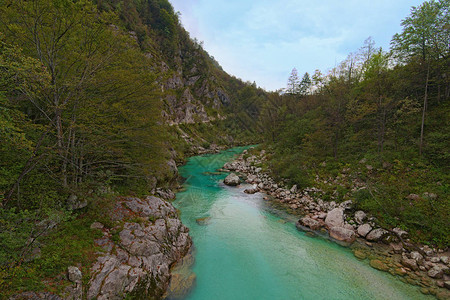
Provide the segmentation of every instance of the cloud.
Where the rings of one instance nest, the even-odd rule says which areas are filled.
[[[284,87],[292,68],[296,67],[300,73],[312,72],[316,69],[325,70],[335,66],[351,52],[356,51],[367,37],[373,36],[378,45],[388,48],[390,40],[393,34],[400,31],[400,21],[409,14],[410,6],[420,4],[420,0],[375,0],[371,1],[351,0],[324,0],[320,1],[288,0],[271,1],[267,0],[172,0],[175,9],[181,11],[183,23],[192,36],[204,41],[205,49],[218,60],[227,72],[245,80],[256,81],[258,85],[270,90]]]

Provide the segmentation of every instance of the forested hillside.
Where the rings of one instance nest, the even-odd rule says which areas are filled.
[[[386,226],[399,226],[412,231],[416,240],[442,246],[449,245],[450,205],[449,195],[450,137],[449,125],[450,63],[450,50],[448,44],[450,33],[450,1],[427,1],[420,6],[412,9],[411,14],[402,21],[402,31],[393,37],[390,51],[377,47],[372,39],[367,39],[362,47],[326,75],[317,70],[311,77],[306,73],[301,80],[295,69],[288,81],[288,86],[283,95],[269,102],[260,117],[265,129],[265,140],[273,155],[269,166],[275,175],[301,187],[314,186],[321,188],[323,192],[318,196],[326,200],[354,200],[359,208],[371,211]]]
[[[216,61],[203,50],[200,42],[190,38],[168,0],[129,1],[1,0],[0,5],[0,257],[0,290],[12,292],[16,289],[39,289],[43,286],[38,278],[52,277],[75,262],[89,264],[95,250],[92,246],[93,234],[89,228],[91,223],[104,215],[104,208],[111,206],[119,195],[146,195],[155,193],[155,188],[166,188],[177,184],[177,163],[181,163],[186,155],[250,141],[255,135],[248,134],[259,108],[258,101],[263,101],[266,92],[225,73]],[[30,255],[39,259],[30,264],[23,262]]]

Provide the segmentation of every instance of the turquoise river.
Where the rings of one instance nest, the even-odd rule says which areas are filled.
[[[269,212],[260,193],[250,195],[243,193],[246,185],[238,187],[228,187],[222,184],[224,174],[211,173],[222,167],[225,162],[232,160],[235,155],[240,153],[246,148],[240,147],[214,154],[192,157],[179,171],[185,179],[184,190],[178,193],[174,204],[180,210],[183,223],[188,226],[195,246],[195,263],[193,270],[197,276],[196,284],[187,299],[215,300],[254,299],[353,299],[433,299],[421,294],[417,288],[403,283],[389,274],[372,269],[367,262],[358,261],[348,249],[321,238],[312,238],[296,230],[293,220],[279,213]],[[196,218],[211,217],[206,225],[196,224]]]

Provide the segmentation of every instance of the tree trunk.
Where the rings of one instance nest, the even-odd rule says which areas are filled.
[[[424,99],[422,115],[421,128],[420,142],[419,149],[419,153],[421,157],[422,155],[423,147],[424,131],[424,127],[426,111],[427,107],[428,95],[428,90],[429,78],[430,66],[428,63],[427,69],[427,73],[425,85]]]

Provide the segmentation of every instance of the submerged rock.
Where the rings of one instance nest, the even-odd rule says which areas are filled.
[[[189,274],[188,276],[183,276],[185,275],[178,273],[176,273],[172,275],[171,282],[170,284],[167,292],[169,296],[169,299],[184,299],[189,293],[192,289],[195,283],[196,279],[196,274],[194,273]]]
[[[353,243],[356,239],[356,235],[354,231],[341,227],[333,226],[335,227],[331,227],[329,233],[331,237],[339,241],[342,241],[348,243]]]
[[[419,270],[418,269],[418,266],[416,260],[407,258],[408,257],[403,256],[401,260],[401,264],[415,271]]]
[[[320,222],[309,217],[305,217],[301,219],[297,222],[301,225],[309,228],[312,230],[318,230],[322,225]],[[298,226],[297,227],[298,229]]]
[[[363,260],[367,258],[367,256],[363,251],[359,250],[354,250],[353,253],[355,257],[361,260]]]
[[[378,270],[383,271],[388,271],[389,269],[389,268],[385,263],[380,260],[376,259],[372,259],[374,260],[370,260],[370,266]]]
[[[205,226],[203,225],[208,225],[211,219],[212,218],[208,216],[208,217],[197,218],[196,221],[197,224],[200,225]]]
[[[236,186],[240,184],[240,180],[238,176],[236,174],[232,173],[231,173],[224,179],[224,183],[229,186]]]

